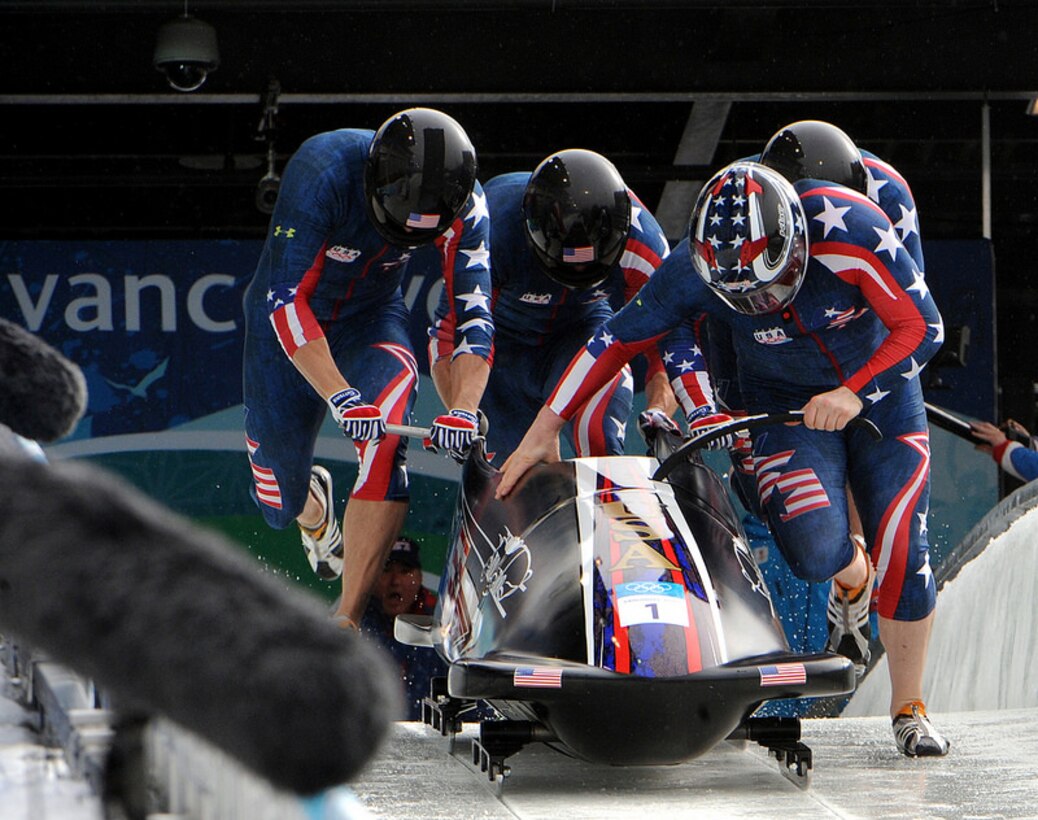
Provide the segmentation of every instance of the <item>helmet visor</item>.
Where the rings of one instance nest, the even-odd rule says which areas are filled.
[[[765,286],[751,291],[741,292],[737,289],[718,284],[711,285],[711,290],[730,307],[740,313],[747,315],[758,315],[776,312],[785,308],[793,301],[803,281],[803,265],[799,260],[788,266],[778,278]]]

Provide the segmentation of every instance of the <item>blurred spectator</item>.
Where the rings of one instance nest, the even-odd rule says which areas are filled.
[[[397,642],[393,635],[394,621],[397,615],[406,614],[432,615],[437,601],[436,593],[424,587],[418,541],[402,535],[393,544],[381,574],[376,583],[361,621],[361,631],[377,640],[398,662],[406,691],[406,720],[421,720],[421,699],[429,694],[430,681],[433,677],[446,675],[446,664],[432,648],[410,646]]]
[[[976,445],[975,449],[990,454],[998,465],[1008,474],[1022,481],[1031,481],[1038,477],[1038,452],[1035,448],[1035,440],[1025,428],[1014,420],[1010,419],[999,427],[991,423],[978,421],[970,423],[972,435],[985,443]]]

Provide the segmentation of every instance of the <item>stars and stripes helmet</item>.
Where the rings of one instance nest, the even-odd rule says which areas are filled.
[[[791,182],[807,178],[833,182],[866,194],[868,190],[868,177],[860,151],[847,134],[836,126],[824,121],[806,120],[788,124],[770,138],[761,154],[760,162],[777,171]]]
[[[567,149],[549,156],[536,167],[525,189],[522,205],[525,231],[529,246],[545,273],[567,288],[584,289],[601,283],[623,252],[631,226],[631,202],[627,187],[618,171],[608,159],[592,151],[580,149]]]
[[[734,310],[747,315],[756,315],[781,310],[793,300],[802,283],[808,260],[806,220],[799,198],[791,183],[773,170],[756,162],[736,162],[719,171],[703,188],[692,211],[689,230],[689,249],[696,272],[713,291]]]
[[[477,174],[477,164],[475,150],[464,130],[453,118],[439,111],[425,108],[413,108],[398,113],[382,124],[372,140],[365,169],[365,198],[369,215],[374,226],[387,242],[399,246],[412,247],[431,242],[443,234],[460,214],[473,189]]]

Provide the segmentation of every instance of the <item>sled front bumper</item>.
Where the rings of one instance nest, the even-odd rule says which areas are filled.
[[[451,664],[448,677],[449,695],[460,699],[523,704],[523,710],[545,725],[571,753],[588,760],[621,765],[674,763],[696,757],[730,735],[765,700],[843,695],[854,691],[856,679],[852,662],[841,656],[826,653],[814,655],[777,654],[743,660],[680,677],[654,678],[628,675],[556,659],[498,656],[493,659],[462,659]]]

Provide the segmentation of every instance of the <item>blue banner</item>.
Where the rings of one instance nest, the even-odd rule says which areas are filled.
[[[263,244],[256,240],[120,241],[0,242],[0,315],[40,335],[83,369],[89,390],[88,413],[71,438],[102,437],[167,430],[241,404],[241,363],[244,329],[241,302]],[[427,373],[426,330],[442,288],[442,280],[424,277],[404,280],[404,294],[412,310],[412,340],[423,372]]]

